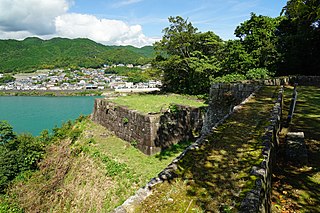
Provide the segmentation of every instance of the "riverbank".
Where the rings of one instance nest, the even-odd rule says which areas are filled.
[[[0,96],[58,96],[56,97],[63,96],[100,96],[107,92],[111,92],[110,91],[102,90],[0,90]]]

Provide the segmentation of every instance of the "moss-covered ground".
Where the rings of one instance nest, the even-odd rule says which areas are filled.
[[[141,205],[136,208],[136,212],[237,212],[241,201],[245,195],[253,186],[255,180],[255,176],[251,176],[250,171],[253,165],[258,165],[262,160],[261,150],[262,146],[261,138],[269,121],[270,116],[270,112],[274,104],[279,88],[273,87],[264,87],[247,103],[238,111],[232,115],[208,137],[206,138],[206,142],[197,149],[189,151],[178,165],[178,169],[176,172],[177,178],[165,182],[155,187],[153,193]]]
[[[298,86],[297,88],[298,96],[295,111],[293,117],[292,122],[287,129],[284,129],[282,137],[284,140],[285,133],[289,131],[296,132],[304,131],[308,155],[308,163],[305,165],[298,165],[293,162],[287,162],[285,158],[285,153],[284,149],[285,145],[283,139],[282,141],[278,155],[278,161],[274,171],[273,182],[273,196],[272,194],[273,207],[272,212],[320,212],[320,130],[320,87],[314,87]],[[285,104],[284,119],[286,119],[288,108],[292,96],[293,88],[291,87],[285,87]]]
[[[206,106],[206,105],[203,100],[196,99],[198,98],[194,96],[181,95],[175,94],[160,95],[140,94],[131,94],[133,95],[121,96],[120,96],[114,99],[111,99],[111,101],[123,106],[127,106],[130,109],[136,110],[143,113],[158,113],[162,111],[163,110],[167,110],[170,106],[171,105],[175,104],[188,106],[195,107],[199,107]]]

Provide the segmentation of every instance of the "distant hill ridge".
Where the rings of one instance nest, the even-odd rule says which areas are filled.
[[[53,38],[49,40],[45,40],[35,37],[30,37],[21,41],[9,39],[10,40],[0,40],[0,72],[10,73],[11,72],[27,72],[39,69],[67,68],[86,67],[98,67],[104,64],[122,63],[125,64],[143,64],[148,63],[153,56],[154,50],[152,46],[146,46],[141,48],[137,48],[132,46],[106,46],[85,38],[70,39],[66,38]]]

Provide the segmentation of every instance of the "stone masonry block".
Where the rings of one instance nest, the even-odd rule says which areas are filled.
[[[299,164],[306,164],[307,162],[307,151],[304,139],[304,133],[302,132],[289,132],[286,137],[286,156],[287,160],[298,163]]]

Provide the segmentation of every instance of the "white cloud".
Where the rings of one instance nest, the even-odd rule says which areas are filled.
[[[140,47],[146,45],[150,45],[158,39],[148,38],[143,34],[141,25],[130,25],[120,20],[103,19],[99,19],[93,15],[73,13],[68,13],[68,9],[74,4],[74,0],[0,0],[0,39],[23,39],[30,36],[37,36],[41,38],[47,39],[58,36],[60,37],[75,38],[88,38],[104,44],[128,45],[132,45]],[[142,0],[126,0],[119,3],[128,4],[136,3]]]
[[[35,35],[27,31],[19,31],[9,32],[1,31],[0,29],[0,38],[5,39],[18,39],[16,40],[22,39],[28,37],[34,36]]]
[[[115,8],[116,6],[116,8],[125,6],[137,3],[142,1],[144,0],[122,0],[124,1],[120,1],[113,5]]]
[[[69,7],[72,2],[65,0],[0,0],[0,30],[8,32],[27,31],[39,35],[43,35],[48,34],[56,32],[55,31],[54,19],[59,15],[63,14],[67,11]]]
[[[122,21],[117,20],[103,19],[98,19],[92,15],[71,13],[63,15],[57,17],[55,21],[56,29],[56,35],[63,37],[74,38],[79,37],[88,38],[101,43],[106,44],[128,45],[129,44],[136,46],[140,46],[149,45],[155,41],[155,39],[147,38],[142,32],[142,27],[139,25],[133,25],[131,26]]]

